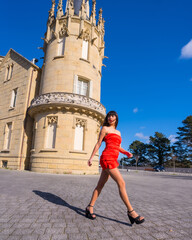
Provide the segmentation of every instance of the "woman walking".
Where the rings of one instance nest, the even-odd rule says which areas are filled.
[[[118,123],[118,114],[114,111],[110,111],[107,115],[105,119],[103,124],[103,128],[101,129],[98,141],[95,146],[92,153],[90,158],[88,161],[88,165],[91,166],[92,164],[92,160],[95,154],[101,146],[102,141],[105,141],[106,147],[103,152],[100,158],[100,164],[102,168],[102,172],[100,178],[94,191],[93,192],[91,200],[89,204],[86,208],[86,217],[87,217],[93,220],[96,219],[96,215],[93,212],[93,208],[95,203],[105,184],[110,177],[117,183],[119,190],[120,196],[124,203],[127,208],[127,213],[132,225],[134,223],[139,224],[143,223],[145,219],[137,214],[132,207],[127,194],[124,181],[118,169],[119,164],[117,160],[120,152],[128,156],[129,158],[133,156],[132,154],[126,151],[120,146],[121,142],[121,136],[120,131],[116,130]]]

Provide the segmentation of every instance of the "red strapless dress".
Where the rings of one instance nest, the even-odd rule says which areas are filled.
[[[100,158],[100,164],[103,170],[108,169],[118,168],[119,164],[117,160],[120,152],[126,155],[129,159],[132,155],[130,152],[123,150],[125,149],[120,148],[120,145],[122,140],[120,135],[113,133],[108,133],[104,138],[104,140],[106,144],[106,146]]]
[[[121,136],[117,135],[119,134],[112,133],[108,133],[104,138],[105,144],[106,142],[106,146],[100,158],[100,164],[103,170],[107,169],[111,169],[116,168],[120,165],[119,164],[117,160],[119,155],[119,149],[122,139],[121,141]]]

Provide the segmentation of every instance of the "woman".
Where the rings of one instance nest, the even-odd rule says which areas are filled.
[[[104,121],[103,127],[101,130],[98,141],[95,146],[92,153],[90,158],[88,161],[88,166],[92,166],[92,160],[95,154],[101,146],[102,141],[106,141],[106,147],[103,152],[100,158],[100,164],[102,168],[102,172],[100,178],[96,187],[93,192],[91,200],[89,204],[86,209],[86,217],[87,217],[93,220],[96,219],[96,215],[93,212],[93,207],[103,187],[110,177],[117,183],[119,190],[120,196],[127,208],[127,213],[132,225],[134,223],[139,224],[144,222],[144,218],[138,215],[133,209],[130,203],[126,192],[125,183],[118,169],[119,164],[117,160],[120,152],[128,156],[129,158],[133,156],[132,154],[126,151],[120,146],[121,142],[121,137],[120,133],[116,128],[118,124],[118,114],[114,111],[110,111],[107,115]]]

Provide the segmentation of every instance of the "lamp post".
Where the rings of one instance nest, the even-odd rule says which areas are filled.
[[[138,161],[140,157],[139,155],[135,155],[136,165],[136,169],[137,171],[137,167]]]

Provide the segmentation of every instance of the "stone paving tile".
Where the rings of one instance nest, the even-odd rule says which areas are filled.
[[[51,240],[52,236],[53,235],[49,235],[45,234],[46,235],[42,235],[38,237],[38,240]]]
[[[46,227],[42,227],[38,226],[40,227],[33,228],[33,234],[36,234],[41,235],[45,234],[47,228]]]
[[[47,228],[45,232],[45,234],[63,234],[64,232],[64,228]]]
[[[9,235],[8,240],[21,240],[22,238],[22,236],[10,236]]]
[[[0,233],[1,235],[0,236],[3,235],[11,235],[15,230],[15,228],[5,228],[7,229],[3,229]]]
[[[54,234],[51,240],[67,240],[68,239],[68,235],[66,234],[61,234],[63,235],[59,234],[61,235],[57,234]]]
[[[33,234],[31,233],[35,230],[34,229],[26,228],[27,229],[23,228],[19,228],[21,229],[16,229],[13,234],[16,235],[28,235]]]
[[[35,234],[31,234],[33,235],[23,235],[21,239],[22,240],[38,240],[39,235]]]
[[[10,235],[2,234],[1,232],[0,237],[0,239],[3,240],[7,240],[9,236]]]
[[[70,233],[72,234],[68,234],[68,239],[71,240],[88,240],[89,239],[87,235],[88,234],[80,233],[78,234],[74,233]]]
[[[142,238],[145,240],[154,240],[154,237],[148,234],[141,234]]]
[[[154,238],[159,240],[160,239],[169,239],[169,235],[165,233],[160,232],[158,233],[153,233],[151,234]]]
[[[100,176],[63,175],[40,174],[29,172],[23,172],[4,170],[0,169],[0,182],[5,183],[0,186],[0,214],[0,240],[78,240],[98,240],[102,239],[121,240],[159,240],[163,239],[170,240],[187,240],[191,239],[192,231],[192,208],[191,204],[192,190],[192,177],[188,175],[187,180],[182,176],[173,176],[131,172],[128,174],[123,172],[123,177],[126,183],[129,197],[134,208],[140,215],[145,217],[145,221],[142,225],[130,224],[127,215],[126,210],[119,196],[116,184],[110,179],[103,190],[95,205],[94,210],[98,218],[93,221],[84,217],[85,212],[85,208],[88,204],[93,190]]]

